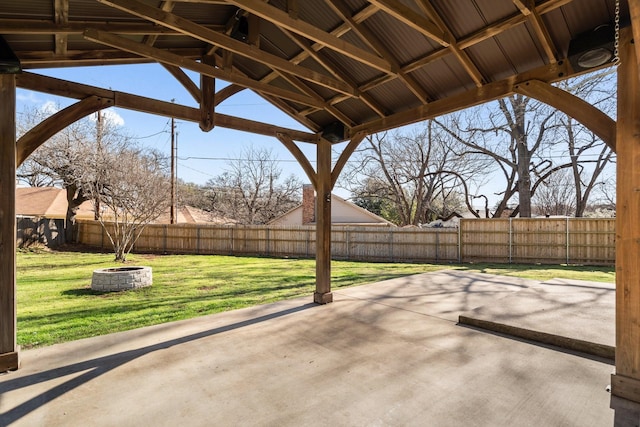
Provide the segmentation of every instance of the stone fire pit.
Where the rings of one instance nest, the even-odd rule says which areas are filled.
[[[125,267],[117,267],[100,269],[94,270],[91,285],[91,289],[96,291],[109,292],[128,290],[149,286],[152,284],[152,271],[151,267],[143,266],[130,266]]]

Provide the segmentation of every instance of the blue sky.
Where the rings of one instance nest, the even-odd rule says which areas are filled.
[[[178,177],[184,181],[202,184],[223,171],[228,158],[239,158],[242,148],[249,146],[272,149],[275,158],[279,159],[284,175],[294,174],[307,183],[306,175],[293,157],[276,138],[217,127],[207,133],[200,131],[198,124],[177,120],[178,162]],[[158,64],[67,68],[35,70],[33,72],[58,78],[158,99],[196,107],[196,103],[186,89]],[[122,124],[128,133],[136,137],[140,143],[160,150],[170,156],[170,118],[156,116],[119,108],[111,108],[111,114],[116,113],[115,120]],[[300,130],[307,130],[297,122],[251,91],[245,90],[226,100],[215,108],[217,112]],[[61,98],[38,92],[19,90],[17,96],[18,103],[17,108],[18,114],[28,107],[40,107],[53,102],[65,107],[77,101],[72,99]],[[300,147],[315,167],[315,145],[300,143]],[[190,77],[199,85],[199,77],[191,72]],[[216,90],[221,89],[225,83],[218,80]],[[341,151],[345,144],[340,144],[336,148]],[[341,196],[349,196],[337,190]]]

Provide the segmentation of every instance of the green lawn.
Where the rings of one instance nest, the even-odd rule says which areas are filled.
[[[153,268],[154,286],[134,291],[102,294],[89,289],[93,269],[114,266],[112,254],[76,252],[27,252],[19,251],[17,260],[18,344],[25,348],[41,346],[245,307],[301,296],[311,296],[314,289],[315,262],[311,260],[201,255],[129,255],[127,265],[147,265]],[[334,289],[407,275],[450,268],[544,280],[556,277],[613,282],[614,278],[614,267],[514,266],[483,264],[467,265],[401,264],[334,261],[332,265],[332,285]]]

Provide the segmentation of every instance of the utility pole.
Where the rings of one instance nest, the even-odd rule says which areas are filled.
[[[176,201],[176,157],[175,124],[175,120],[172,116],[171,121],[171,175],[170,179],[171,183],[171,193],[170,220],[170,224],[174,224],[177,222]]]

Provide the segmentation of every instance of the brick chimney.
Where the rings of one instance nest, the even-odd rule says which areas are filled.
[[[315,222],[315,191],[313,185],[309,184],[304,184],[302,191],[302,224],[305,225]]]

